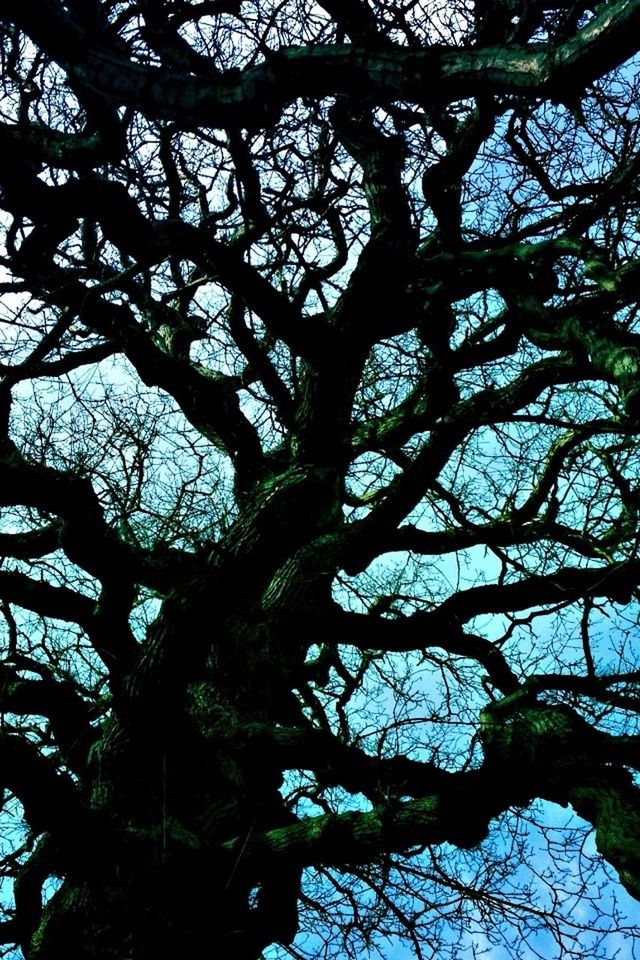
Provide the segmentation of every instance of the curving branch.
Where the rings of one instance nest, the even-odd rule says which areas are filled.
[[[81,839],[82,828],[91,818],[78,789],[69,775],[58,772],[53,764],[36,750],[35,746],[20,736],[2,733],[0,737],[0,782],[18,797],[24,809],[27,822],[35,833],[48,832],[65,836],[74,835]]]
[[[283,861],[303,866],[369,862],[381,853],[402,852],[412,847],[450,842],[460,847],[474,846],[486,836],[491,821],[513,804],[525,805],[538,795],[562,804],[569,803],[596,828],[596,842],[601,853],[615,866],[626,889],[636,897],[640,894],[640,793],[621,764],[613,764],[607,749],[612,738],[595,730],[569,708],[537,706],[517,708],[510,726],[499,724],[492,708],[486,712],[483,738],[486,760],[481,769],[453,775],[439,785],[439,789],[415,801],[392,800],[367,812],[323,815],[244,839],[242,868],[269,871]],[[239,839],[224,844],[230,853],[238,848]]]
[[[266,62],[214,80],[186,75],[167,76],[161,68],[146,67],[126,59],[119,51],[92,44],[80,25],[54,0],[13,0],[4,4],[2,17],[15,23],[65,67],[74,83],[113,102],[143,110],[147,116],[171,119],[185,126],[197,125],[258,127],[271,126],[278,120],[285,105],[302,96],[321,98],[347,92],[363,91],[380,104],[400,100],[423,104],[440,104],[484,93],[564,98],[568,91],[580,89],[621,63],[635,51],[635,35],[640,23],[639,0],[620,0],[603,5],[596,16],[573,37],[554,47],[508,45],[475,49],[434,48],[423,50],[397,47],[382,49],[344,45],[288,48],[270,54]]]
[[[430,612],[420,612],[411,616],[390,619],[344,611],[336,605],[332,611],[314,618],[307,626],[311,639],[318,643],[341,643],[365,650],[382,650],[388,652],[401,652],[439,648],[453,655],[475,660],[486,670],[493,684],[505,694],[512,693],[521,687],[519,681],[498,645],[483,637],[465,632],[454,611],[447,608],[445,602]]]
[[[0,714],[8,714],[46,717],[50,722],[53,735],[65,761],[76,774],[85,772],[89,749],[99,736],[99,732],[91,723],[95,713],[79,694],[70,682],[47,677],[37,680],[25,679],[19,676],[15,668],[0,663]]]

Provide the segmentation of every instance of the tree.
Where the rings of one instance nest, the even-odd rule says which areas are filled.
[[[639,0],[452,0],[448,2],[187,0],[5,0],[1,8],[3,97],[0,124],[3,328],[0,394],[0,599],[5,628],[0,671],[0,751],[6,837],[1,876],[14,880],[0,935],[29,960],[149,958],[158,954],[256,960],[266,948],[304,955],[298,929],[314,932],[308,953],[329,956],[380,936],[403,935],[421,956],[444,955],[453,944],[443,922],[488,916],[492,937],[511,922],[513,956],[544,926],[568,954],[585,948],[577,923],[563,934],[562,895],[523,879],[535,819],[565,808],[576,816],[544,827],[554,859],[575,858],[565,894],[592,906],[583,931],[591,929],[605,862],[630,896],[640,900],[640,750],[637,633],[640,569],[639,92]],[[599,858],[582,853],[578,817],[594,832]]]

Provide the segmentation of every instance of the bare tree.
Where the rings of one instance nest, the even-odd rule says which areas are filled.
[[[29,960],[146,960],[159,954],[256,960],[266,949],[295,957],[352,955],[403,938],[420,957],[459,955],[465,926],[516,957],[540,951],[540,936],[555,938],[558,956],[612,954],[610,935],[626,926],[613,897],[640,897],[638,586],[640,582],[640,332],[638,325],[640,178],[640,0],[323,0],[6,0],[1,4],[3,97],[0,109],[1,306],[0,405],[0,611],[5,621],[0,672],[0,784],[4,789],[0,940]]]

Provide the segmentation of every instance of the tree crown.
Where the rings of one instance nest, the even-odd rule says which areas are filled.
[[[456,952],[461,929],[473,951],[486,941],[523,956],[546,930],[568,955],[609,955],[624,924],[611,893],[614,875],[625,907],[640,895],[637,609],[640,579],[637,438],[640,430],[638,0],[399,3],[392,0],[258,3],[237,0],[5,0],[2,11],[0,402],[0,604],[6,627],[0,665],[0,750],[5,822],[25,821],[4,853],[2,874],[15,880],[0,939],[29,959],[147,957],[163,947],[203,957],[218,949],[252,960],[268,949],[335,957],[401,937],[421,958]],[[598,854],[580,853],[580,819],[593,829]],[[581,900],[586,920],[570,916]]]

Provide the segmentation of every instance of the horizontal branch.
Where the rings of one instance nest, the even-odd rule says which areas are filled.
[[[0,571],[0,600],[17,605],[42,617],[55,619],[76,624],[84,631],[97,653],[112,673],[118,674],[131,665],[137,654],[137,644],[130,630],[128,619],[134,599],[134,592],[129,584],[120,582],[114,577],[106,581],[98,601],[66,587],[56,587],[44,581],[35,580],[17,571]]]
[[[78,624],[85,630],[90,630],[94,619],[95,601],[66,587],[55,587],[43,581],[35,580],[19,572],[0,571],[0,599],[15,604],[40,615]]]
[[[37,833],[45,831],[59,832],[72,830],[86,819],[86,810],[78,790],[68,774],[58,772],[48,759],[39,753],[33,744],[18,735],[0,734],[0,783],[13,792],[22,804],[28,824]]]
[[[73,350],[63,353],[55,360],[45,361],[35,365],[27,371],[21,371],[20,375],[16,377],[16,368],[0,363],[0,370],[7,379],[14,383],[27,378],[31,379],[39,377],[55,377],[64,375],[86,365],[97,364],[118,352],[118,347],[112,342],[100,343],[83,349]]]
[[[265,728],[255,732],[256,748],[260,749],[263,756],[266,751],[275,751],[280,766],[285,769],[311,770],[323,786],[338,785],[354,793],[362,793],[374,803],[391,794],[420,797],[452,785],[460,775],[439,769],[435,764],[413,760],[403,755],[389,757],[371,756],[357,746],[346,743],[327,731],[315,729],[304,730],[284,727]]]
[[[499,648],[486,638],[464,632],[455,615],[448,618],[444,603],[433,612],[420,613],[407,617],[388,619],[371,614],[362,614],[344,611],[336,603],[332,615],[305,619],[305,631],[308,637],[319,643],[327,642],[348,644],[364,650],[382,650],[390,652],[401,652],[439,648],[451,654],[475,660],[486,670],[493,684],[505,694],[513,692],[519,688],[519,682]]]
[[[60,546],[61,524],[52,523],[42,529],[13,534],[0,533],[0,556],[18,559],[31,559],[40,558],[56,551]]]
[[[3,4],[3,17],[25,30],[35,43],[64,65],[75,83],[117,104],[125,104],[144,111],[147,116],[171,119],[185,125],[261,127],[274,124],[287,104],[301,97],[323,98],[345,93],[356,96],[361,93],[381,104],[397,100],[433,104],[477,96],[479,92],[523,95],[533,98],[565,94],[568,88],[579,89],[620,64],[635,52],[640,18],[639,0],[620,0],[603,5],[596,17],[573,37],[556,46],[508,46],[467,49],[434,46],[424,50],[395,47],[379,49],[346,45],[286,48],[270,54],[265,62],[212,80],[207,77],[175,74],[129,61],[116,51],[92,45],[82,30],[55,0],[12,0]]]
[[[28,123],[12,124],[0,123],[0,151],[9,155],[13,164],[17,160],[34,161],[66,169],[85,171],[95,165],[117,162],[121,157],[124,146],[124,137],[113,136],[114,131],[110,130],[111,136],[106,136],[101,132],[71,134],[50,128],[42,124]]]
[[[486,761],[480,769],[454,775],[435,792],[418,800],[381,802],[371,812],[332,814],[304,819],[295,824],[227,842],[224,848],[237,859],[241,847],[241,870],[269,871],[278,863],[303,866],[321,865],[326,866],[365,863],[383,853],[401,853],[413,847],[449,842],[463,848],[477,845],[487,835],[490,822],[513,805],[526,805],[538,796],[563,805],[569,803],[596,828],[596,842],[601,853],[620,873],[620,880],[631,894],[640,899],[640,793],[621,764],[612,761],[607,749],[609,737],[594,729],[569,708],[537,705],[519,710],[507,718],[485,710],[483,739]]]
[[[168,548],[149,550],[137,549],[122,540],[106,523],[102,506],[88,478],[27,461],[11,441],[5,439],[0,446],[0,506],[22,505],[59,517],[61,522],[52,524],[40,531],[0,535],[0,554],[20,559],[32,558],[61,548],[74,563],[102,582],[111,581],[114,577],[145,585],[165,594],[182,579],[194,575],[196,559],[186,552]]]
[[[605,548],[592,538],[565,525],[542,519],[535,522],[516,524],[515,519],[497,520],[482,525],[470,524],[464,527],[450,527],[440,530],[427,531],[411,525],[403,525],[391,533],[384,544],[381,552],[392,552],[405,550],[422,555],[440,555],[467,549],[479,545],[493,547],[532,544],[547,540],[567,546],[577,553],[592,558],[601,558],[606,555]]]
[[[2,664],[0,668],[0,714],[8,714],[46,717],[50,722],[53,735],[65,761],[74,772],[81,773],[84,769],[90,747],[100,732],[91,725],[91,710],[69,682],[50,678],[34,680],[21,678],[13,668]]]
[[[479,615],[507,613],[557,603],[571,603],[585,596],[604,597],[620,603],[629,603],[633,591],[640,583],[640,561],[634,560],[591,569],[563,568],[545,575],[533,575],[509,584],[486,584],[457,592],[441,604],[433,613],[416,614],[409,620],[427,618],[437,615],[465,622]]]

